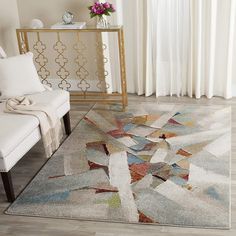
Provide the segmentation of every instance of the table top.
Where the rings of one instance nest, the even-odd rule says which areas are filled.
[[[95,26],[86,26],[81,29],[60,29],[42,28],[38,29],[26,28],[20,28],[16,30],[19,32],[52,32],[69,31],[76,31],[93,32],[117,32],[123,29],[123,26],[121,25],[116,25],[118,26],[112,25],[109,26],[104,28],[98,28]]]

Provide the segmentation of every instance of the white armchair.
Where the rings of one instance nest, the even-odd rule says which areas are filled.
[[[36,117],[32,115],[28,115],[7,113],[4,112],[5,102],[0,102],[0,172],[2,177],[3,183],[8,201],[11,202],[15,200],[15,197],[12,183],[11,174],[11,169],[41,138],[39,123],[39,121]],[[65,131],[68,136],[71,132],[70,119],[69,113],[70,107],[70,96],[67,91],[59,90],[55,90],[49,91],[47,90],[39,93],[35,93],[31,95],[25,95],[37,103],[50,105],[56,111],[58,118],[63,118],[64,122]],[[1,61],[6,59],[0,59]]]

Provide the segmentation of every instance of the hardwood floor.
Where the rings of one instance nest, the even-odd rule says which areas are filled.
[[[159,235],[166,236],[177,236],[182,235],[195,236],[199,235],[203,236],[207,235],[222,236],[227,236],[236,235],[236,161],[235,157],[236,151],[236,98],[230,100],[226,100],[219,98],[214,98],[210,100],[204,98],[197,100],[185,97],[181,98],[171,97],[161,97],[157,99],[153,97],[148,98],[131,95],[129,98],[129,103],[136,103],[148,101],[155,101],[161,103],[199,104],[210,105],[232,105],[232,228],[229,230],[203,229],[157,226],[130,224],[108,223],[55,219],[32,217],[13,216],[5,215],[4,211],[9,205],[6,200],[1,181],[0,182],[0,236],[10,235],[23,236],[29,235],[36,236],[41,235],[45,236],[49,235],[66,236],[135,236],[149,236]],[[13,168],[12,172],[15,190],[17,195],[36,173],[46,160],[43,157],[43,153],[42,144],[38,144]],[[75,105],[72,108],[72,127],[74,127],[87,111],[91,108],[91,104]]]

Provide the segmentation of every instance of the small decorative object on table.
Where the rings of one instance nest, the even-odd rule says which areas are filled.
[[[61,22],[57,23],[51,26],[51,29],[81,29],[85,27],[86,26],[86,22],[74,22],[70,24],[65,24],[64,22]]]
[[[35,29],[39,29],[44,27],[44,25],[42,21],[38,19],[32,19],[32,20],[30,24],[30,28]]]
[[[0,47],[0,59],[3,59],[7,57],[7,56],[4,50]],[[1,92],[0,95],[1,97]]]
[[[90,17],[92,18],[97,16],[98,17],[97,22],[97,28],[106,28],[110,25],[109,24],[106,19],[105,16],[110,16],[111,14],[111,13],[115,12],[115,8],[114,8],[113,4],[107,3],[109,2],[101,3],[98,1],[94,3],[94,5],[88,7],[88,8],[90,11]]]
[[[62,17],[62,19],[65,25],[66,24],[67,25],[68,24],[72,24],[73,23],[73,19],[74,17],[73,13],[69,12],[70,11],[65,11],[65,12]]]

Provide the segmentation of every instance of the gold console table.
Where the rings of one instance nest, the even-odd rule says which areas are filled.
[[[31,51],[34,53],[36,67],[42,83],[52,87],[58,87],[69,91],[71,96],[71,102],[90,102],[113,103],[121,103],[124,108],[127,104],[126,71],[125,60],[124,35],[122,26],[111,26],[108,28],[87,27],[82,29],[50,29],[46,28],[40,29],[32,29],[24,28],[16,30],[19,49],[21,54]],[[105,64],[110,60],[104,54],[107,49],[108,52],[108,41],[104,43],[103,33],[115,33],[115,42],[118,46],[116,48],[118,55],[116,55],[119,66],[115,63],[110,65],[118,67],[118,71],[120,79],[119,89],[113,90],[111,83],[111,79],[108,81],[109,74]],[[85,33],[90,33],[85,37]],[[94,49],[91,44],[95,45]],[[92,91],[94,87],[96,91]],[[91,69],[95,71],[90,72]]]

